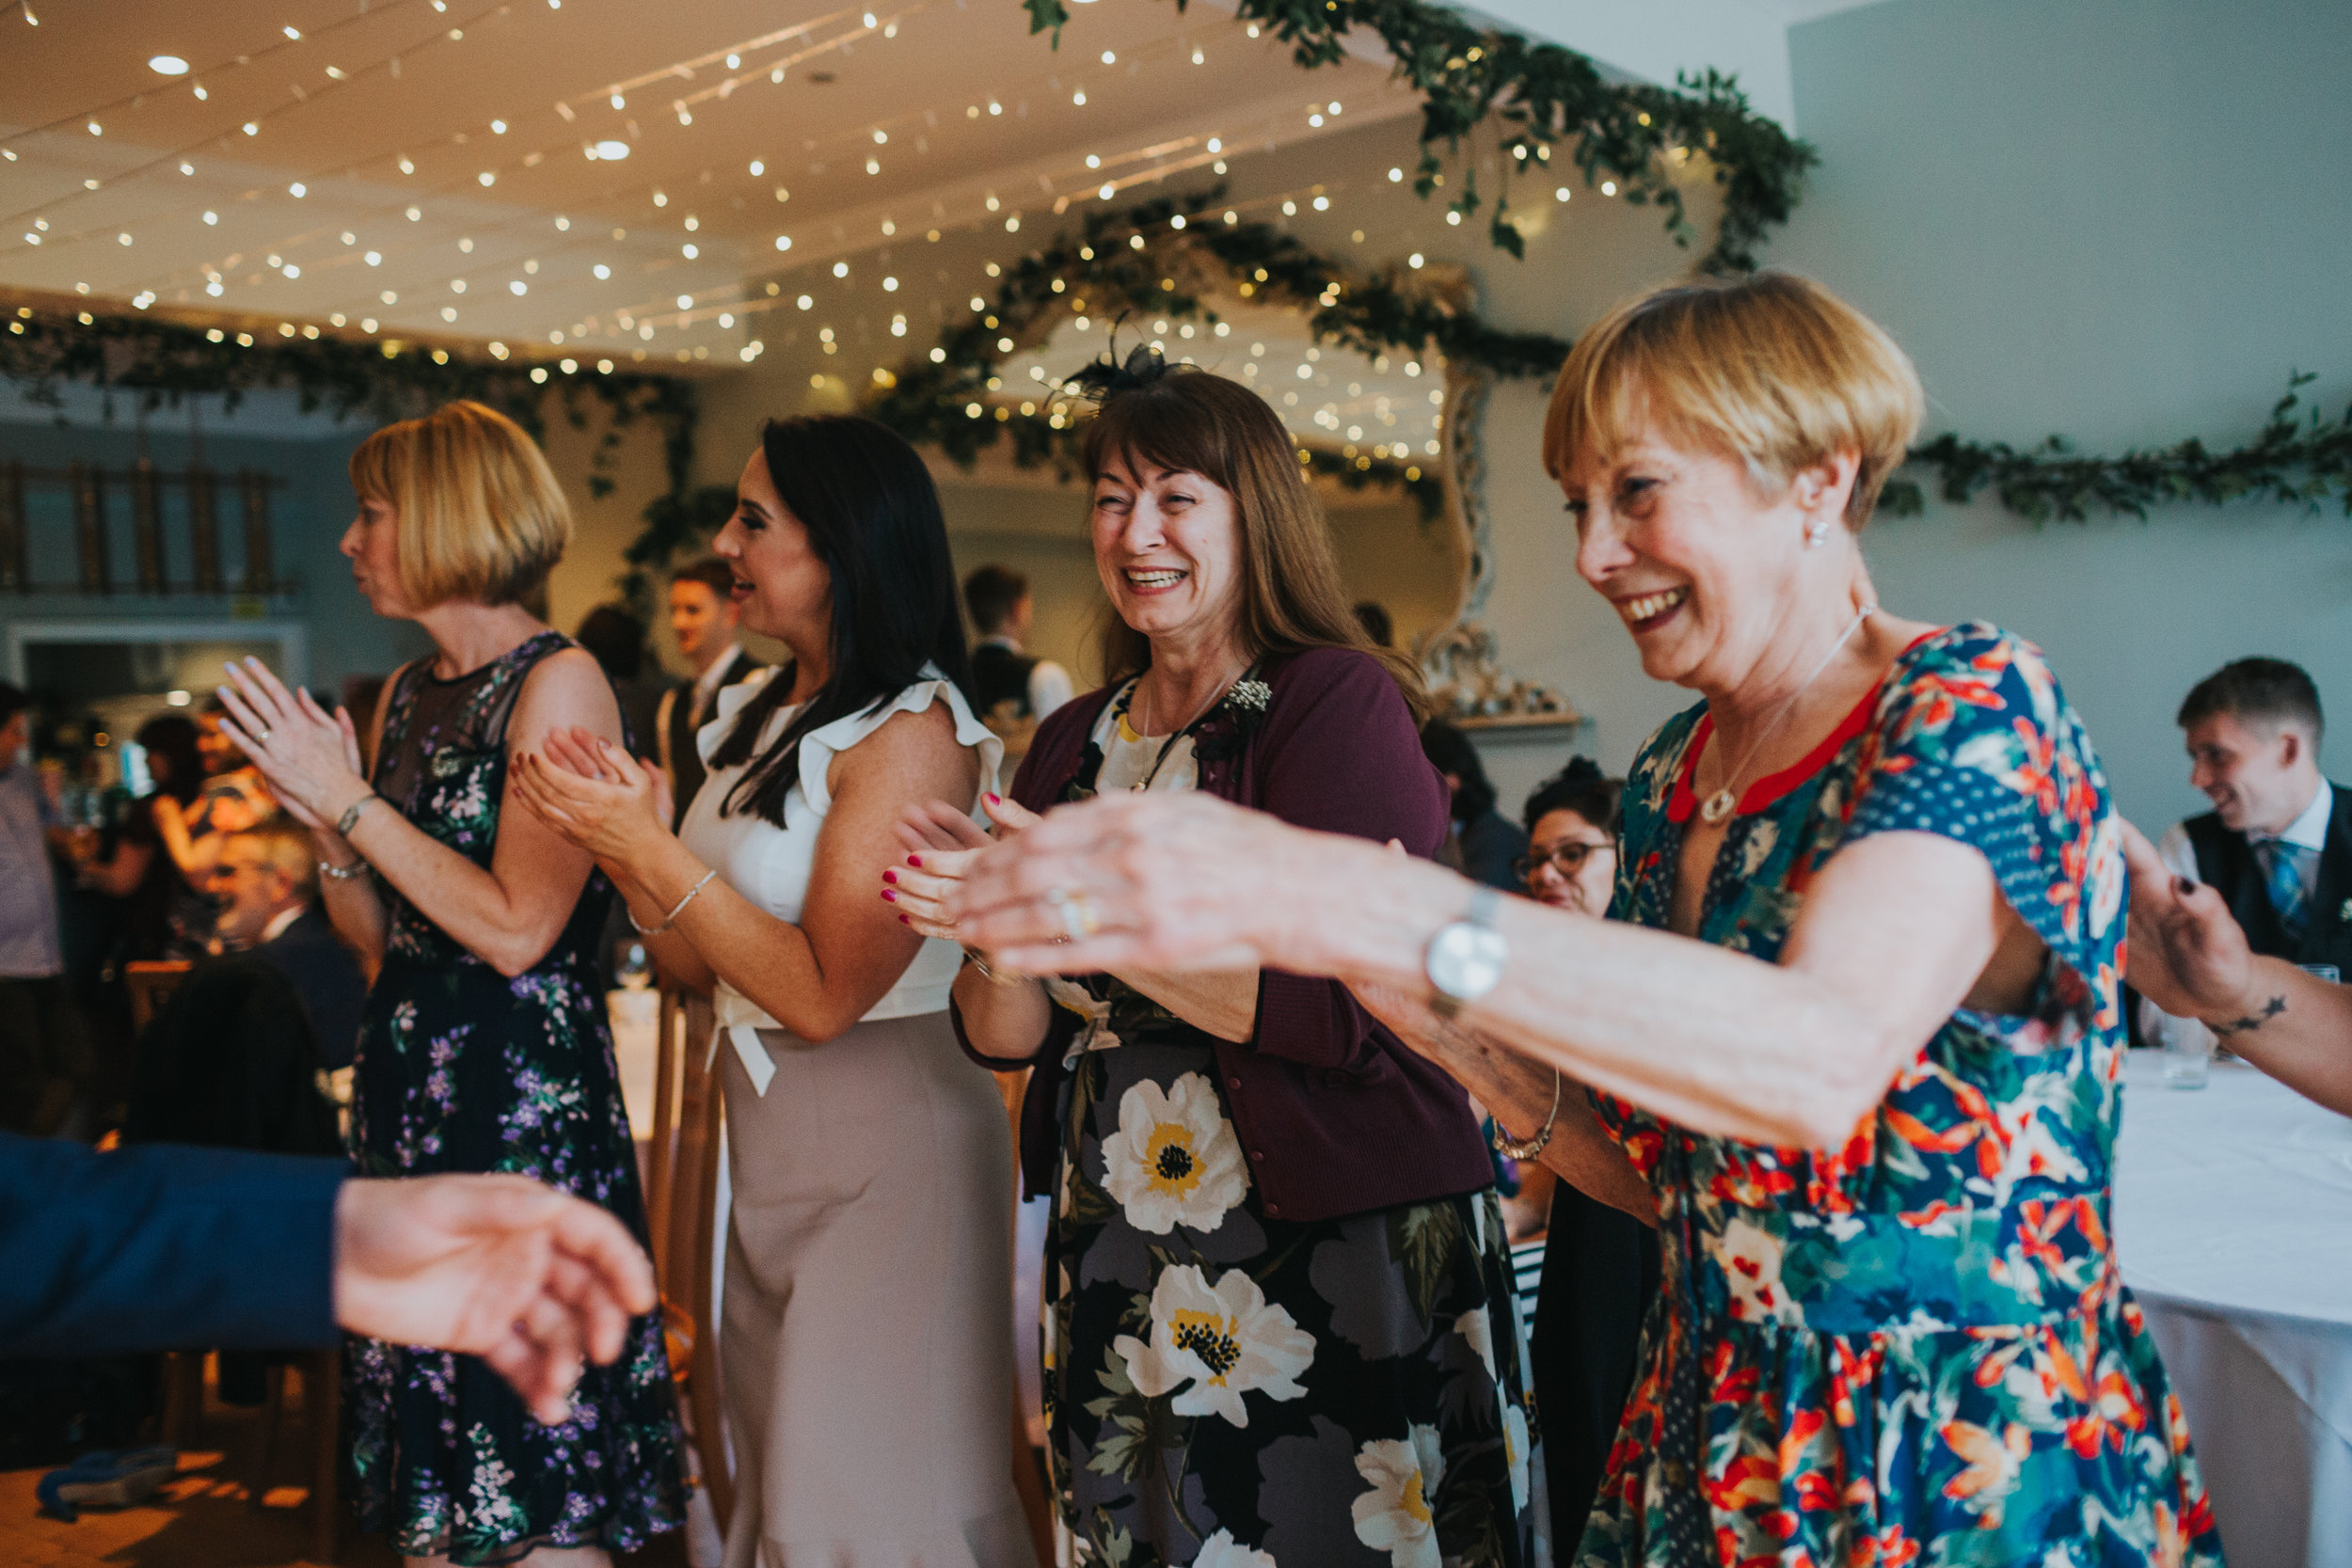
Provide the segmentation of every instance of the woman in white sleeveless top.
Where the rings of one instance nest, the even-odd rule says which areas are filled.
[[[1011,1479],[1009,1137],[1000,1099],[960,1057],[946,1008],[961,956],[951,943],[918,938],[874,892],[879,871],[903,855],[893,824],[929,797],[974,802],[993,782],[1002,749],[959,692],[965,655],[938,498],[919,458],[900,438],[863,418],[825,417],[770,422],[739,482],[738,510],[712,545],[734,571],[743,627],[785,641],[793,662],[726,690],[697,741],[709,773],[675,837],[655,774],[592,736],[560,736],[516,769],[532,808],[598,857],[666,974],[715,994],[734,1202],[725,1268],[721,1357],[739,1487],[726,1535],[725,1568],[1032,1568],[1033,1554]]]

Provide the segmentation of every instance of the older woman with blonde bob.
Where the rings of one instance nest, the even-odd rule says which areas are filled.
[[[1497,896],[1437,867],[1194,798],[1108,800],[1053,816],[979,859],[947,911],[1000,970],[1274,968],[1344,979],[1581,1184],[1657,1223],[1664,1275],[1614,1453],[1574,1559],[1583,1564],[2220,1562],[2208,1500],[2153,1344],[2118,1275],[2108,1226],[2110,1153],[2121,1107],[2122,832],[2089,739],[2035,647],[1983,622],[1933,626],[1880,609],[1857,536],[1920,419],[1915,372],[1885,333],[1814,283],[1772,274],[1737,284],[1673,287],[1624,304],[1582,337],[1559,378],[1544,445],[1579,540],[1578,570],[1621,617],[1647,673],[1703,698],[1643,746],[1625,789],[1617,885],[1607,922]]]
[[[395,673],[377,709],[371,777],[347,710],[331,717],[253,661],[230,667],[227,727],[289,812],[312,832],[329,915],[342,937],[382,967],[366,1004],[357,1053],[352,1144],[365,1175],[516,1171],[605,1206],[644,1241],[642,1196],[597,982],[596,943],[613,891],[580,851],[528,811],[509,810],[508,752],[575,726],[620,741],[617,703],[595,660],[526,610],[569,539],[568,507],[541,452],[514,422],[478,404],[459,403],[371,435],[349,463],[360,511],[342,541],[358,587],[377,614],[418,622],[437,650]],[[634,1320],[620,1361],[586,1371],[564,1424],[542,1426],[483,1361],[366,1339],[351,1344],[344,1379],[360,1520],[412,1562],[595,1564],[678,1525],[683,1510],[675,1409],[658,1315]]]
[[[952,992],[958,1025],[973,1056],[999,1071],[1030,1069],[1021,1145],[1030,1190],[1056,1199],[1045,1259],[1045,1402],[1065,1560],[1249,1567],[1378,1560],[1518,1567],[1541,1560],[1542,1479],[1493,1169],[1463,1091],[1328,980],[1286,974],[1240,955],[1183,975],[1147,965],[1073,966],[1080,979],[1045,984],[967,963]],[[1233,801],[1306,829],[1426,857],[1445,840],[1446,797],[1416,737],[1420,684],[1405,662],[1369,648],[1343,594],[1320,509],[1270,405],[1238,383],[1179,366],[1117,382],[1085,436],[1093,552],[1109,604],[1106,685],[1045,720],[1006,800],[988,801],[1000,832],[1025,837],[1038,811],[1083,798]],[[944,803],[908,822],[911,854],[881,891],[928,934],[956,935],[937,905],[986,841]]]

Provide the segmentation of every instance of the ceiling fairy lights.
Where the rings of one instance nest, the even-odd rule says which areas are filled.
[[[493,355],[566,356],[580,374],[627,360],[755,359],[780,346],[883,375],[994,287],[1009,246],[1085,204],[1132,199],[1139,188],[1418,106],[1371,60],[1310,103],[1282,48],[1253,25],[1104,7],[1086,15],[1108,28],[1099,42],[1052,53],[1013,26],[991,38],[983,70],[963,69],[979,17],[961,0],[829,7],[778,27],[771,10],[719,0],[717,23],[680,57],[616,72],[609,1],[375,0],[367,11],[317,22],[248,14],[245,54],[205,58],[168,34],[132,55],[139,80],[0,141],[13,176],[29,157],[52,192],[39,201],[25,181],[0,227],[0,282],[22,280],[126,302],[270,314],[283,330],[470,334]],[[1400,410],[1327,394],[1284,411],[1420,448],[1428,434],[1376,423]],[[1345,185],[1261,195],[1190,221],[1334,213]],[[555,59],[597,44],[595,74],[532,70],[485,83],[484,57]],[[916,50],[882,69],[898,94],[826,100],[834,77],[853,80],[877,50]],[[318,136],[300,116],[342,102],[340,135]]]

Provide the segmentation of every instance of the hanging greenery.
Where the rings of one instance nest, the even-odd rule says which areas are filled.
[[[676,377],[633,371],[564,372],[558,365],[473,359],[397,339],[357,341],[310,327],[293,335],[199,327],[165,319],[25,307],[15,308],[0,339],[0,376],[16,381],[27,400],[43,406],[62,406],[61,385],[73,381],[135,397],[142,409],[175,406],[190,395],[219,395],[232,410],[252,388],[278,388],[295,390],[303,413],[324,409],[338,420],[358,414],[381,420],[408,417],[454,399],[473,399],[499,409],[540,437],[551,389],[574,428],[587,428],[587,403],[601,402],[609,415],[586,484],[600,499],[614,488],[608,472],[627,429],[645,418],[660,426],[673,496],[684,490],[691,468],[697,400],[693,383]]]
[[[1480,27],[1450,9],[1420,0],[1236,0],[1236,20],[1273,29],[1303,70],[1336,65],[1346,57],[1346,36],[1359,27],[1376,35],[1395,62],[1394,72],[1422,95],[1423,118],[1415,188],[1424,198],[1447,188],[1445,153],[1458,153],[1463,139],[1491,119],[1502,129],[1506,187],[1514,170],[1546,181],[1555,143],[1573,139],[1571,160],[1593,186],[1613,178],[1628,201],[1663,207],[1670,235],[1687,248],[1694,235],[1676,176],[1695,154],[1706,157],[1723,198],[1716,240],[1699,265],[1709,274],[1734,275],[1755,270],[1755,247],[1792,213],[1817,152],[1772,120],[1752,112],[1734,78],[1714,72],[1678,78],[1678,90],[1635,83],[1611,83],[1588,56],[1502,28]],[[1525,251],[1504,191],[1496,192],[1489,215],[1489,240],[1517,257]],[[1057,44],[1070,15],[1065,0],[1024,0],[1034,32],[1050,31]],[[1483,206],[1474,167],[1465,166],[1448,207],[1467,220]]]
[[[1569,345],[1547,335],[1501,332],[1487,326],[1467,309],[1459,287],[1450,289],[1402,267],[1359,276],[1271,225],[1219,217],[1222,186],[1179,198],[1161,198],[1120,213],[1091,213],[1078,230],[1015,263],[1003,277],[992,308],[945,330],[927,356],[904,364],[867,402],[867,412],[914,442],[932,445],[965,467],[1000,441],[1009,441],[1015,465],[1073,472],[1079,431],[1074,401],[1041,387],[1027,414],[991,398],[1003,389],[997,368],[1009,355],[1041,343],[1066,315],[1116,321],[1130,314],[1216,325],[1220,317],[1204,296],[1213,291],[1299,312],[1321,342],[1355,350],[1385,370],[1387,356],[1441,355],[1448,363],[1478,366],[1510,378],[1551,375]],[[1441,508],[1442,485],[1419,464],[1350,445],[1300,447],[1302,465],[1350,488],[1392,484],[1411,494],[1428,517]]]
[[[2306,412],[2299,390],[2316,378],[2309,372],[2296,372],[2255,439],[2234,450],[2216,452],[2195,436],[2166,448],[2108,458],[2080,456],[2072,441],[2058,435],[2023,452],[2004,443],[1975,443],[1947,433],[1912,451],[1908,465],[1931,469],[1938,493],[1953,504],[1966,504],[1989,487],[2006,509],[2035,521],[2086,521],[2093,509],[2146,518],[2151,508],[2183,502],[2217,505],[2249,499],[2304,506],[2316,514],[2324,500],[2336,499],[2352,517],[2352,405],[2332,420],[2315,407]],[[1883,505],[1895,515],[1916,515],[1924,505],[1919,484],[1898,478],[1886,486]]]

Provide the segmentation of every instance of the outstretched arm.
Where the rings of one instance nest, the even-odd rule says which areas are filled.
[[[2352,989],[2320,979],[2280,958],[2254,955],[2217,891],[2169,871],[2146,837],[2125,823],[2125,847],[2132,880],[2127,979],[2168,1014],[2201,1019],[2231,1050],[2308,1098],[2341,1114],[2352,1116]]]
[[[1646,928],[1581,918],[1524,900],[1506,900],[1498,922],[1512,955],[1502,982],[1465,1015],[1479,1034],[1697,1131],[1785,1146],[1841,1145],[1909,1059],[1969,994],[2015,927],[1982,854],[1954,841],[1915,832],[1882,832],[1847,847],[1817,877],[1778,964]],[[1431,937],[1467,909],[1471,884],[1444,868],[1393,855],[1361,839],[1305,832],[1208,798],[1123,796],[1064,808],[980,859],[946,903],[964,939],[1031,973],[1261,966],[1427,996],[1423,957]],[[1097,909],[1101,934],[1066,944],[1047,893],[1085,893]]]

